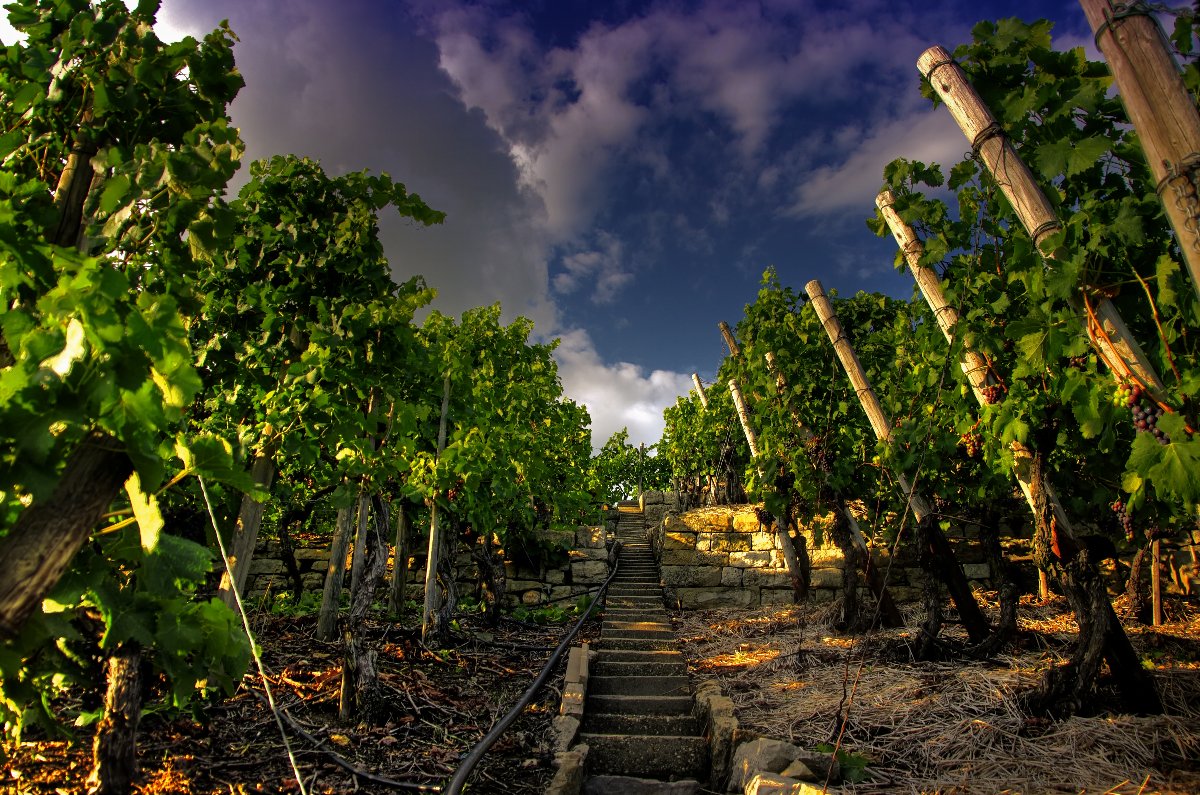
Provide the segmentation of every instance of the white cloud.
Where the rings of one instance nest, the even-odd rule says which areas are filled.
[[[636,445],[640,443],[653,444],[660,439],[664,425],[663,411],[691,388],[690,375],[660,369],[647,373],[644,368],[625,362],[609,364],[602,361],[587,331],[575,328],[562,334],[560,344],[555,353],[564,390],[572,398],[587,407],[592,419],[592,445],[597,450],[613,433],[628,427],[630,443]]]
[[[817,168],[804,175],[796,193],[796,200],[787,213],[800,217],[829,215],[852,208],[871,208],[882,181],[883,167],[892,160],[901,157],[928,163],[936,162],[948,167],[958,162],[969,145],[945,108],[936,108],[887,121],[863,138],[859,146],[848,154],[841,162]]]
[[[620,240],[608,232],[601,231],[596,234],[596,245],[566,256],[562,260],[563,270],[553,278],[554,289],[561,294],[569,294],[592,285],[591,302],[598,304],[612,303],[620,289],[633,279],[632,275],[623,269],[623,246]]]

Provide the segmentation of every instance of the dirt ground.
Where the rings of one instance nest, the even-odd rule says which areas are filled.
[[[852,793],[1200,793],[1200,613],[1194,604],[1176,600],[1169,607],[1170,623],[1157,628],[1127,626],[1144,666],[1152,669],[1168,714],[1145,717],[1100,713],[1056,722],[1024,713],[1019,696],[1037,683],[1047,668],[1063,663],[1070,657],[1077,628],[1064,598],[1058,597],[1043,605],[1025,598],[1020,609],[1019,636],[1006,654],[986,661],[916,662],[911,654],[918,614],[911,608],[908,629],[878,630],[854,635],[835,632],[836,604],[677,613],[672,614],[695,682],[716,679],[734,702],[742,730],[786,740],[814,750],[823,742],[836,747],[843,762],[859,769],[861,780],[829,791]],[[950,640],[966,638],[956,625],[948,625],[941,634]],[[998,605],[989,604],[994,621]]]
[[[516,701],[538,673],[568,627],[542,627],[505,621],[488,629],[477,619],[460,617],[462,644],[438,655],[416,644],[413,632],[381,622],[371,628],[381,645],[379,659],[388,716],[380,726],[344,725],[336,719],[341,671],[339,646],[314,640],[315,618],[258,617],[256,630],[276,700],[295,723],[289,729],[292,747],[308,792],[317,794],[420,792],[445,784],[467,752]],[[135,792],[141,795],[218,795],[297,792],[296,781],[274,719],[262,697],[262,686],[256,674],[249,674],[235,697],[206,708],[197,719],[166,720],[151,713],[143,718],[140,730],[141,775]],[[472,793],[542,793],[552,774],[550,722],[560,703],[564,659],[548,686],[484,758],[469,783]],[[0,759],[0,794],[57,795],[81,793],[90,767],[90,738],[85,735],[75,744],[32,740],[22,744],[8,760]],[[599,634],[594,618],[584,630],[583,640]]]

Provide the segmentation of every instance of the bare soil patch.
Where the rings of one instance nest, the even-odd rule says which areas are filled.
[[[420,785],[444,786],[461,759],[517,700],[533,680],[568,627],[540,627],[503,620],[497,628],[487,628],[474,618],[460,617],[463,641],[457,647],[434,654],[415,641],[413,632],[382,621],[373,624],[388,715],[381,725],[346,725],[337,718],[341,673],[341,647],[314,640],[315,618],[257,617],[257,633],[277,701],[310,738],[290,729],[290,738],[309,792],[323,794],[415,792]],[[135,792],[144,795],[226,795],[248,793],[296,793],[298,789],[273,717],[263,700],[258,675],[248,674],[236,696],[204,708],[198,718],[167,720],[148,713],[140,729],[141,775]],[[473,793],[541,794],[552,776],[550,723],[560,704],[564,658],[554,679],[485,757],[470,781]],[[29,739],[0,761],[0,792],[39,795],[82,793],[90,765],[90,736],[83,731],[75,743]],[[592,619],[580,639],[599,635],[599,623]],[[369,775],[357,775],[334,761],[333,754]],[[371,774],[407,784],[401,788],[371,779]]]

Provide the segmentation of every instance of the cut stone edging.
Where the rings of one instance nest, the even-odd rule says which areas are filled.
[[[805,795],[822,791],[826,781],[835,785],[841,781],[840,764],[829,755],[808,751],[786,741],[758,736],[754,733],[741,731],[732,700],[724,694],[716,680],[705,680],[695,688],[695,715],[704,724],[711,757],[710,790],[750,795]]]

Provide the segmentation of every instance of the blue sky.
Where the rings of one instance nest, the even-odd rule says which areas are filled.
[[[908,297],[912,282],[893,270],[894,243],[874,237],[865,226],[885,163],[897,156],[952,164],[968,146],[946,112],[920,98],[916,58],[929,45],[957,46],[979,19],[1050,17],[1059,46],[1092,45],[1086,22],[1075,0],[1041,2],[868,0],[831,3],[814,0],[617,0],[607,3],[549,0],[471,3],[448,0],[164,0],[159,17],[163,37],[205,33],[226,17],[240,39],[235,56],[248,84],[230,110],[252,159],[286,151],[319,159],[333,174],[365,168],[388,172],[448,216],[445,225],[427,230],[388,219],[382,228],[385,247],[398,279],[420,272],[440,292],[434,307],[448,313],[500,301],[507,317],[528,315],[541,336],[562,338],[557,356],[566,393],[590,408],[596,445],[624,426],[635,443],[658,440],[662,409],[691,388],[690,373],[712,378],[724,353],[716,322],[737,323],[768,265],[797,288],[814,277],[845,294],[865,288]]]

